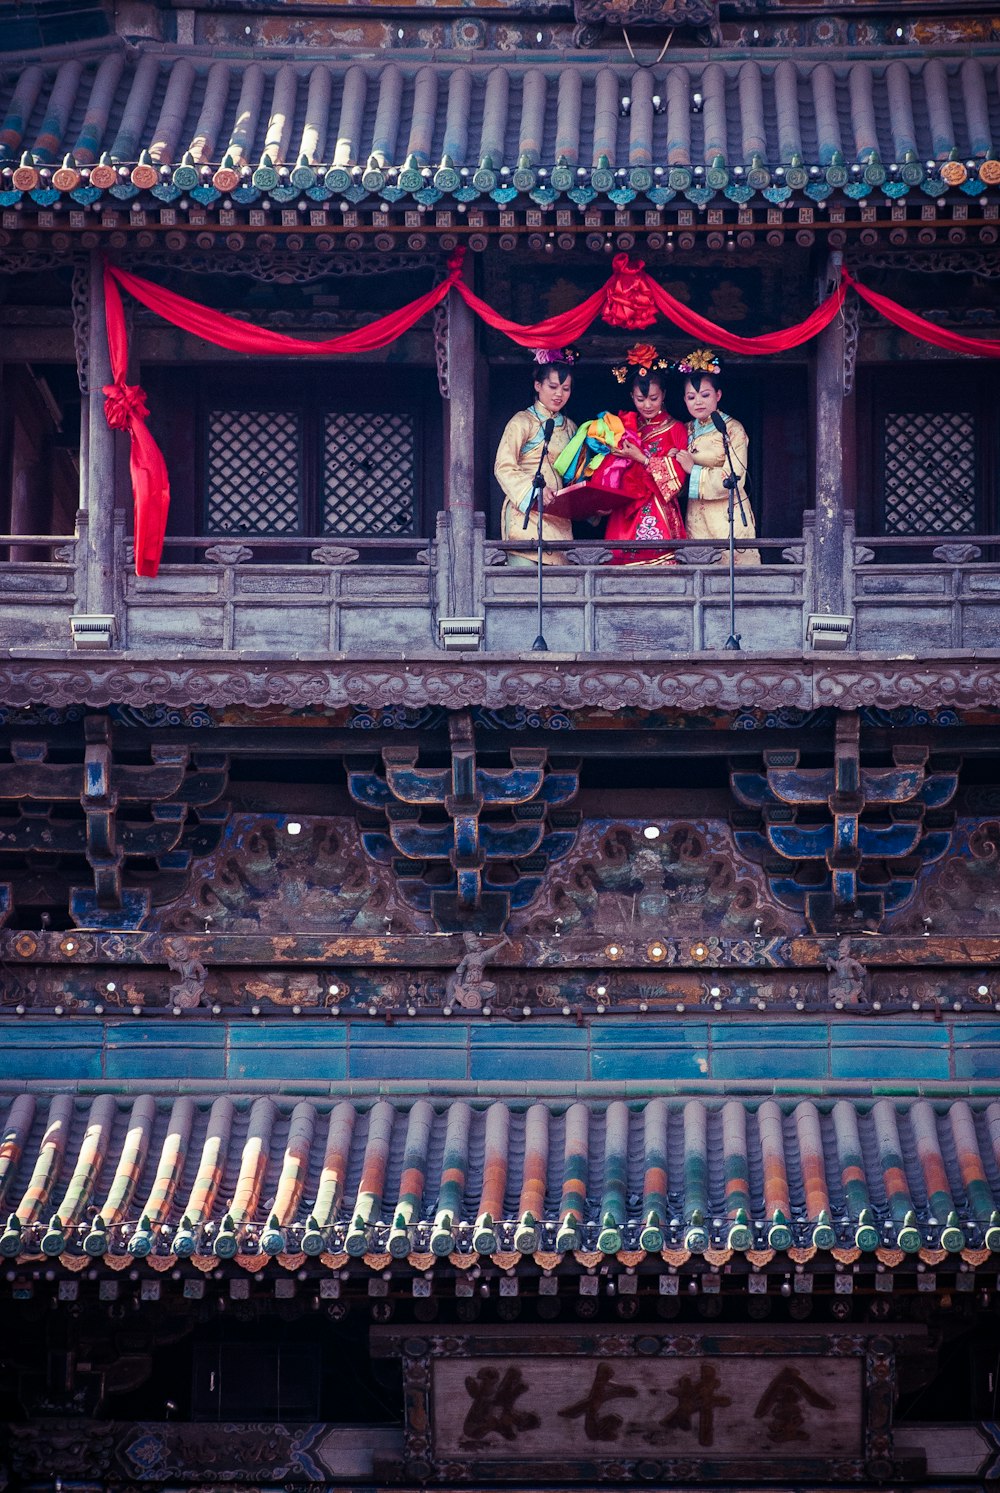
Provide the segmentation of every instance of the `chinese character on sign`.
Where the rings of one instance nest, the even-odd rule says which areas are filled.
[[[795,1369],[786,1367],[775,1376],[765,1390],[754,1412],[755,1418],[766,1420],[771,1437],[775,1442],[806,1441],[810,1439],[805,1427],[804,1402],[818,1409],[834,1410],[834,1403],[808,1384]]]
[[[468,1443],[480,1444],[493,1432],[510,1441],[515,1440],[520,1433],[537,1428],[541,1424],[538,1415],[531,1411],[518,1409],[515,1402],[529,1390],[519,1368],[508,1368],[502,1375],[498,1369],[483,1367],[476,1375],[465,1378],[465,1386],[472,1401],[463,1425],[463,1436]]]
[[[593,1384],[587,1396],[577,1403],[558,1412],[561,1417],[568,1419],[577,1419],[583,1416],[585,1436],[591,1440],[610,1441],[617,1439],[623,1423],[622,1417],[613,1413],[601,1416],[600,1411],[607,1402],[623,1398],[636,1398],[638,1391],[634,1386],[614,1383],[614,1367],[602,1363],[596,1370]]]
[[[677,1401],[677,1406],[659,1423],[666,1429],[691,1430],[695,1417],[697,1421],[698,1442],[702,1446],[712,1446],[714,1439],[714,1409],[729,1406],[732,1402],[729,1396],[717,1394],[721,1381],[718,1371],[709,1365],[703,1365],[697,1380],[689,1375],[682,1375],[676,1388],[668,1391]]]

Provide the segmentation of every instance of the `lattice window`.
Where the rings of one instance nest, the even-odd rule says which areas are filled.
[[[328,413],[324,423],[322,515],[322,532],[393,537],[415,533],[416,499],[415,420],[409,413],[353,413],[348,415]]]
[[[885,528],[887,534],[942,534],[976,531],[976,423],[970,412],[911,412],[886,414],[883,429]]]
[[[294,411],[247,411],[213,410],[208,415],[207,532],[213,533],[295,534],[301,532],[300,474],[301,470],[301,420]]]

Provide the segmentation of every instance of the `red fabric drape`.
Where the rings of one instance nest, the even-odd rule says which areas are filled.
[[[134,505],[135,570],[137,575],[156,577],[159,569],[170,498],[169,479],[164,458],[146,424],[149,413],[144,392],[139,386],[126,383],[128,351],[124,313],[120,295],[111,271],[106,266],[104,276],[105,312],[113,383],[104,387],[106,420],[110,428],[127,431],[130,437],[130,468]]]
[[[844,281],[856,291],[859,296],[888,320],[915,337],[948,350],[980,357],[1000,358],[1000,341],[969,338],[943,328],[909,311],[890,299],[859,284],[845,268],[843,272]]]
[[[464,249],[460,249],[448,260],[448,276],[436,287],[405,306],[354,331],[319,341],[298,338],[252,325],[224,313],[209,309],[119,268],[109,265],[109,272],[119,284],[150,310],[176,326],[214,344],[236,352],[263,355],[322,355],[372,352],[396,341],[424,315],[444,300],[461,273]]]
[[[780,331],[768,333],[755,337],[742,337],[728,331],[688,308],[646,275],[645,280],[654,303],[663,316],[692,336],[713,347],[728,352],[752,356],[765,356],[795,348],[816,336],[831,323],[842,307],[847,288],[842,284],[802,322]]]
[[[624,254],[613,261],[613,272],[603,287],[569,311],[534,324],[519,324],[500,315],[459,280],[455,288],[472,310],[489,325],[523,347],[560,348],[580,337],[600,313],[613,324],[640,331],[651,323],[644,310],[646,296],[662,315],[693,337],[726,351],[755,356],[769,355],[802,345],[827,327],[841,309],[846,291],[842,285],[802,322],[784,330],[746,338],[732,333],[688,308],[657,284],[641,266],[631,265]]]
[[[556,349],[564,347],[583,334],[602,310],[605,303],[606,287],[602,287],[571,310],[533,324],[519,324],[503,317],[482,300],[463,281],[457,281],[455,288],[466,303],[482,320],[522,347]]]
[[[362,353],[384,347],[398,338],[445,298],[461,273],[464,249],[458,250],[449,261],[447,277],[437,287],[406,306],[355,331],[322,341],[308,341],[263,329],[202,306],[108,263],[104,272],[107,330],[114,383],[106,387],[105,417],[110,428],[128,431],[131,438],[130,461],[134,507],[135,566],[137,575],[156,576],[160,564],[170,498],[169,479],[164,459],[146,424],[149,413],[143,389],[125,384],[128,355],[127,338],[119,284],[154,313],[184,330],[233,351],[263,355]]]

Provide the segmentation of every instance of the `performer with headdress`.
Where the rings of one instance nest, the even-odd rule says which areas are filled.
[[[755,520],[745,486],[748,458],[748,438],[744,427],[739,421],[721,411],[721,365],[718,355],[709,348],[696,348],[675,366],[685,379],[684,400],[690,418],[687,425],[687,450],[678,458],[690,474],[686,518],[688,537],[728,545],[729,531],[729,491],[723,483],[729,472],[722,434],[713,421],[715,414],[724,422],[734,469],[741,485],[742,517],[739,502],[734,504],[734,531],[737,544],[756,535]],[[760,565],[759,551],[754,548],[736,548],[735,559],[736,565]]]
[[[677,499],[688,477],[677,456],[686,449],[687,431],[665,408],[667,362],[650,343],[630,347],[624,363],[611,369],[619,384],[627,384],[634,408],[616,415],[607,412],[581,426],[576,437],[556,463],[557,470],[568,482],[585,480],[589,486],[632,499],[624,505],[616,504],[608,518],[605,535],[607,541],[684,539],[685,529]],[[614,550],[611,564],[659,566],[677,563],[673,552]]]
[[[578,355],[570,348],[557,351],[535,350],[534,400],[527,408],[516,413],[507,423],[497,449],[494,472],[504,496],[501,518],[501,539],[537,541],[537,513],[532,500],[532,485],[544,442],[544,423],[552,418],[554,426],[542,472],[547,498],[563,484],[553,464],[575,433],[576,426],[562,412],[572,392],[572,366]],[[573,540],[571,519],[542,512],[542,539]],[[536,564],[534,553],[508,554],[508,565]],[[564,552],[545,552],[544,564],[566,564]]]

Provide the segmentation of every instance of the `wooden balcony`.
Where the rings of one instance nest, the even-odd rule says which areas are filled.
[[[85,515],[75,536],[0,535],[0,630],[11,654],[62,653],[73,648],[71,620],[99,613],[114,616],[112,649],[146,660],[231,656],[269,658],[433,655],[443,650],[439,621],[465,614],[482,622],[482,652],[506,656],[530,652],[538,631],[537,569],[510,563],[528,545],[487,540],[477,519],[468,552],[458,543],[450,515],[441,513],[433,540],[168,539],[160,573],[154,580],[133,575],[131,545],[120,524],[114,533],[114,574],[99,606],[89,599],[88,575],[94,574]],[[548,546],[564,553],[566,564],[544,567],[543,633],[549,652],[574,656],[695,655],[722,651],[730,634],[729,579],[724,550],[688,540],[674,543],[677,565],[651,568],[610,566],[607,545],[593,540]],[[847,651],[891,656],[979,652],[1000,646],[1000,537],[858,538],[846,528],[842,614],[853,622]],[[808,652],[808,618],[839,610],[821,597],[820,568],[810,513],[800,536],[755,540],[762,564],[735,569],[735,628],[745,655]],[[468,614],[455,603],[462,595],[473,599]]]

